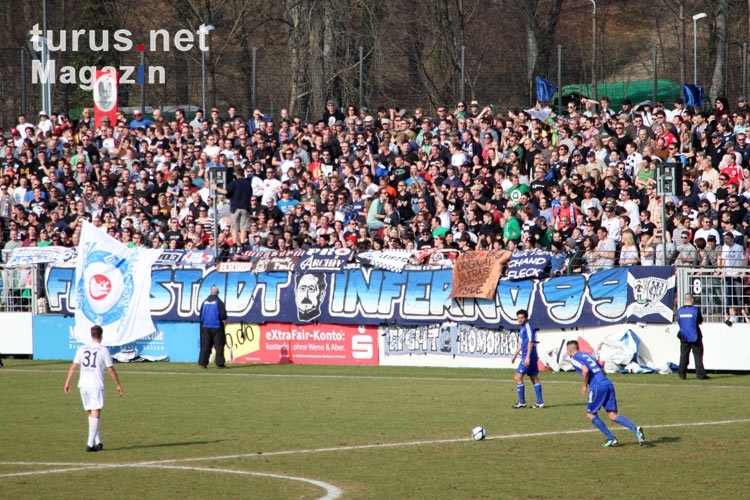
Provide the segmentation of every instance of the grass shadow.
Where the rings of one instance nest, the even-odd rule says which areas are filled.
[[[676,443],[681,441],[681,437],[673,436],[663,436],[656,439],[646,441],[643,446],[648,447],[654,447],[660,444]]]
[[[4,364],[4,368],[8,369],[9,371],[15,368],[21,368],[32,369],[37,367],[46,366],[62,366],[69,367],[71,362],[69,361],[57,361],[39,362],[35,361],[30,364],[25,364],[26,361],[31,361],[33,360],[28,360],[16,358],[7,358],[3,356],[0,356],[2,359]],[[23,365],[19,364],[15,364],[14,361],[21,361]]]
[[[128,446],[112,447],[105,448],[105,451],[111,451],[130,450],[141,449],[156,448],[169,447],[186,446],[210,444],[214,444],[230,440],[202,440],[200,441],[187,441],[183,442],[161,443]]]
[[[552,404],[546,403],[542,411],[553,408],[574,407],[581,407],[586,408],[586,401],[581,402],[563,403],[557,404],[559,403]]]

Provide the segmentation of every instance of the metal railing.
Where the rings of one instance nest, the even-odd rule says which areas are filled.
[[[683,294],[689,292],[694,296],[696,303],[700,308],[706,322],[723,322],[729,317],[750,317],[750,269],[744,268],[718,268],[676,267],[678,297],[677,302],[680,307],[683,302]]]
[[[750,268],[720,268],[676,267],[677,308],[682,305],[684,292],[692,293],[704,316],[705,322],[723,322],[730,316],[750,318]],[[44,274],[42,265],[10,268],[0,263],[0,312],[31,312],[35,314],[46,314],[47,310],[43,278]]]
[[[40,299],[42,299],[41,304],[46,302],[43,283],[39,281],[40,274],[37,266],[17,267],[10,268],[2,264],[0,267],[0,312],[31,312],[35,314],[39,311]]]

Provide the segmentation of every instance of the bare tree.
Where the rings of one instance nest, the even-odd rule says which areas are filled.
[[[661,3],[678,19],[678,51],[680,75],[680,82],[687,82],[687,72],[686,37],[685,1],[686,0],[661,0]]]
[[[175,23],[196,32],[201,25],[211,25],[222,28],[220,33],[215,33],[206,37],[206,43],[209,48],[205,53],[206,77],[206,106],[210,108],[216,105],[216,86],[217,68],[222,58],[229,48],[237,45],[236,41],[247,27],[254,19],[252,15],[252,6],[256,3],[251,0],[166,0],[175,14]]]
[[[502,107],[528,103],[534,74],[551,78],[556,67],[555,45],[562,44],[566,60],[561,74],[565,82],[584,82],[591,78],[591,6],[589,1],[539,0],[425,0],[419,3],[394,0],[284,0],[275,3],[256,0],[153,0],[139,3],[109,0],[60,0],[48,3],[49,29],[69,29],[80,26],[85,8],[102,11],[81,27],[99,31],[107,28],[115,18],[117,27],[131,30],[133,42],[148,40],[150,30],[163,29],[170,33],[185,28],[195,32],[202,23],[215,25],[207,55],[207,104],[223,107],[233,103],[245,114],[254,99],[266,115],[285,107],[310,120],[318,117],[330,97],[342,104],[358,102],[358,47],[364,47],[364,102],[369,105],[397,106],[409,109],[452,104],[460,97],[461,47],[466,46],[466,98]],[[597,73],[602,81],[627,81],[650,73],[650,45],[661,44],[660,76],[683,81],[690,79],[691,15],[706,10],[715,21],[711,41],[700,49],[703,76],[712,70],[713,83],[705,83],[707,94],[736,93],[740,88],[741,44],[748,39],[750,2],[707,0],[597,0]],[[29,26],[41,22],[40,10],[27,2],[20,2],[15,10],[0,12],[0,47],[8,47],[0,55],[0,99],[0,120],[6,125],[17,116],[21,100],[21,83],[17,73],[18,55],[11,48],[27,46]],[[167,85],[146,84],[146,98],[149,105],[182,104],[200,96],[200,51],[146,51],[146,66],[164,66]],[[55,105],[68,109],[90,104],[91,95],[77,91],[77,84],[59,85],[55,86]],[[36,109],[41,89],[27,80],[28,107]],[[139,65],[140,55],[134,50],[119,54],[123,65]],[[76,54],[56,54],[57,65],[73,64]],[[253,86],[253,47],[257,47],[257,87]],[[116,8],[115,16],[103,11]]]
[[[357,42],[346,36],[345,27],[348,5],[330,0],[284,0],[284,20],[288,37],[287,41],[288,57],[291,69],[290,76],[290,91],[288,109],[297,111],[301,109],[303,114],[310,112],[316,115],[325,110],[325,102],[330,98],[340,101],[349,94],[345,73],[350,69],[353,44]]]
[[[549,75],[551,58],[555,41],[555,34],[563,5],[565,0],[527,0],[524,4],[524,16],[527,44],[526,50],[527,54],[527,70],[526,74],[527,88],[531,89],[531,83],[535,74],[544,76],[546,79]],[[533,96],[529,93],[529,99],[533,100]]]
[[[709,95],[712,102],[725,91],[725,74],[726,60],[727,38],[727,22],[728,0],[719,0],[716,11],[715,24],[715,60],[713,73]]]
[[[305,29],[303,22],[302,2],[299,0],[284,0],[286,11],[285,16],[287,24],[287,34],[288,32],[287,44],[289,52],[289,61],[291,77],[291,85],[288,106],[290,114],[295,114],[298,110],[298,100],[303,97],[303,90],[305,89],[304,66],[304,60],[307,52],[307,48],[304,44],[305,40]]]

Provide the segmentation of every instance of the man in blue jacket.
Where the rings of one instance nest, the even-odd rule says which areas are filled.
[[[703,362],[703,351],[702,334],[699,326],[703,321],[702,313],[698,307],[694,305],[694,299],[692,295],[688,293],[684,295],[684,305],[677,310],[677,320],[679,327],[678,337],[680,340],[680,357],[678,373],[680,379],[686,379],[687,369],[689,361],[690,352],[692,351],[695,365],[696,377],[700,380],[705,380],[710,378],[706,374]]]
[[[200,313],[200,345],[199,364],[201,368],[207,368],[212,347],[216,349],[215,362],[217,367],[222,369],[226,368],[224,355],[225,339],[225,328],[227,319],[227,315],[225,305],[218,296],[219,290],[217,286],[211,286],[209,297],[202,303]]]

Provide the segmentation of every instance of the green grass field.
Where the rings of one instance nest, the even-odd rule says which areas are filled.
[[[645,428],[647,445],[640,448],[631,432],[612,423],[621,447],[602,450],[603,437],[586,419],[579,378],[573,373],[541,374],[548,408],[513,410],[515,388],[510,370],[483,370],[363,367],[259,366],[239,365],[223,371],[176,363],[116,365],[126,394],[119,399],[109,378],[101,431],[105,449],[98,453],[85,453],[87,423],[77,390],[67,395],[62,390],[69,363],[9,360],[0,371],[2,438],[0,442],[0,499],[116,498],[121,499],[416,499],[665,498],[747,498],[750,485],[750,376],[716,375],[709,381],[679,381],[675,375],[613,375],[621,413]],[[478,424],[487,428],[488,438],[480,443],[470,440],[470,430]]]

